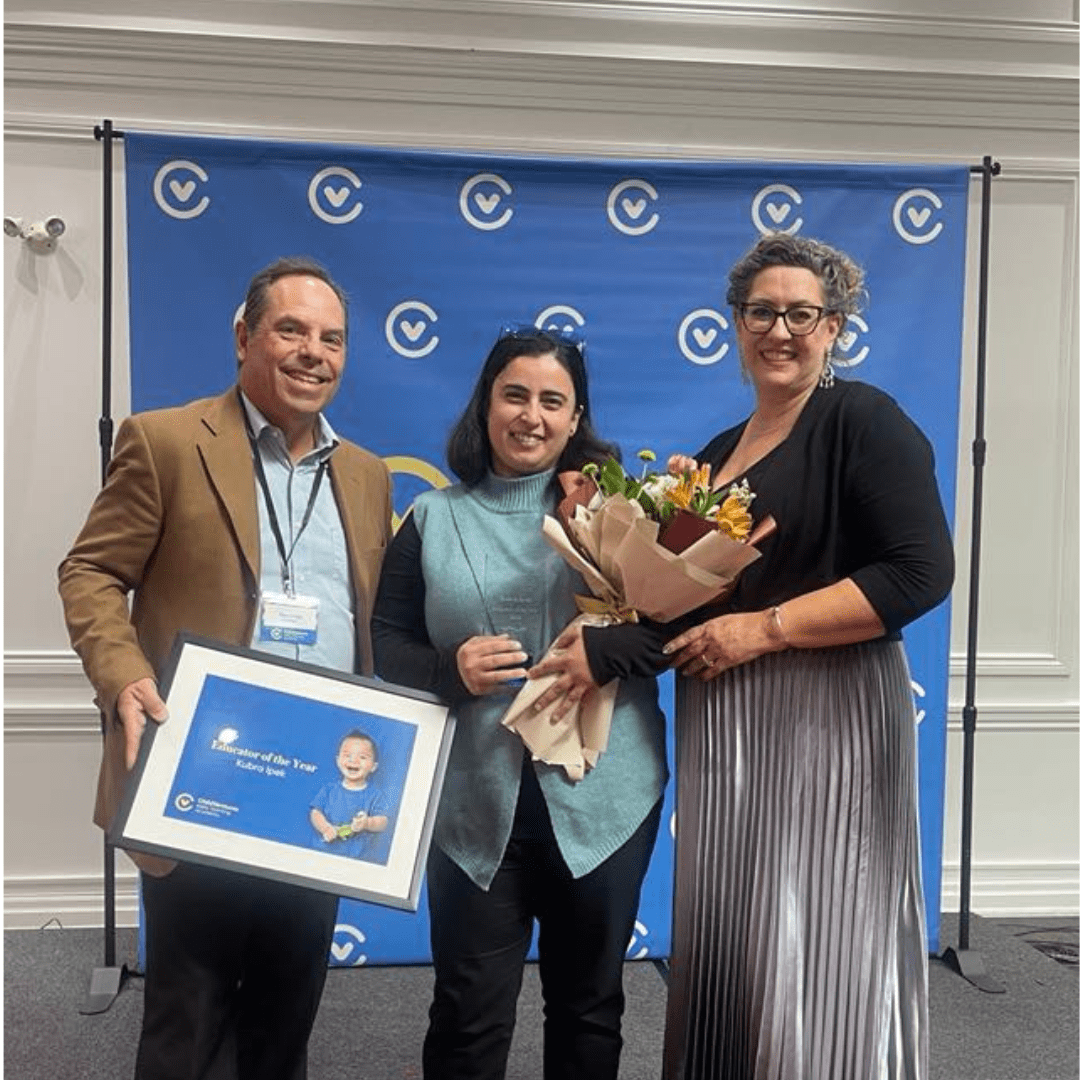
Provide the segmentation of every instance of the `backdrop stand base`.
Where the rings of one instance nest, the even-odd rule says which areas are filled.
[[[119,967],[98,967],[93,970],[87,999],[79,1010],[80,1014],[86,1015],[99,1014],[108,1010],[114,1002],[129,974],[126,964]]]
[[[944,952],[941,958],[949,967],[978,989],[987,993],[1005,993],[1005,986],[988,974],[982,955],[974,951],[949,947]]]

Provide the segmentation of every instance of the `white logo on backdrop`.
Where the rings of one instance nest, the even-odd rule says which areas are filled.
[[[660,215],[654,211],[647,219],[642,220],[651,203],[657,201],[659,196],[655,187],[645,180],[632,178],[620,182],[611,189],[607,201],[607,215],[613,227],[627,235],[635,236],[647,233],[656,227]]]
[[[834,366],[848,368],[853,367],[861,363],[869,355],[870,349],[869,345],[861,344],[857,352],[853,354],[852,350],[861,341],[861,335],[869,332],[868,324],[857,314],[849,315],[843,331],[837,338],[833,359]]]
[[[396,305],[390,312],[385,321],[385,334],[387,342],[394,351],[407,358],[420,358],[432,352],[439,344],[439,337],[432,332],[432,324],[438,320],[438,315],[432,307],[420,300],[407,300]]]
[[[367,941],[363,932],[357,928],[347,924],[337,923],[330,947],[331,954],[336,964],[344,966],[361,966],[367,962],[367,956],[359,949]]]
[[[796,234],[803,225],[803,218],[798,215],[797,207],[802,205],[803,199],[800,193],[794,188],[786,184],[776,183],[762,188],[756,195],[752,203],[751,214],[753,223],[762,235],[778,232],[789,234]]]
[[[894,203],[892,217],[894,227],[903,240],[911,244],[920,245],[932,242],[940,233],[944,226],[943,222],[935,219],[935,210],[941,210],[943,206],[942,200],[932,190],[925,188],[913,188],[902,193]]]
[[[467,222],[475,228],[483,230],[494,230],[504,227],[510,220],[514,213],[513,208],[507,205],[500,209],[504,202],[504,196],[510,196],[513,190],[511,185],[502,177],[494,173],[485,172],[472,176],[463,184],[459,196],[459,205],[461,213]]]
[[[194,797],[188,793],[178,793],[174,800],[175,807],[182,812],[188,812],[194,807],[195,803]]]
[[[924,699],[927,691],[916,681],[912,678],[911,685],[915,700],[916,714],[915,718],[917,724],[921,724],[926,714],[918,699]]]
[[[722,359],[729,349],[729,343],[723,339],[723,335],[729,328],[729,324],[724,315],[715,309],[705,308],[698,308],[687,314],[680,324],[677,336],[678,346],[684,357],[696,365],[710,365]]]
[[[308,202],[315,215],[328,224],[339,225],[351,222],[363,211],[363,204],[355,197],[362,184],[358,176],[347,167],[331,166],[318,171],[312,178],[308,187]],[[334,177],[348,182],[335,184],[331,182]]]
[[[183,220],[197,217],[205,211],[210,203],[210,198],[204,195],[195,205],[185,208],[173,204],[172,199],[178,204],[189,204],[198,190],[197,179],[172,177],[166,186],[165,180],[172,173],[182,171],[192,174],[202,183],[209,182],[209,175],[197,163],[182,159],[168,161],[158,169],[152,185],[154,199],[163,212],[172,217]]]
[[[635,920],[634,930],[626,952],[626,958],[632,960],[644,959],[649,953],[649,946],[644,941],[648,936],[649,932],[647,927],[639,920]]]
[[[574,306],[556,304],[543,309],[536,317],[534,324],[537,328],[567,335],[574,336],[584,327],[586,319]]]

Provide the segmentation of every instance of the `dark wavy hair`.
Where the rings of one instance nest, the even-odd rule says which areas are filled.
[[[557,471],[579,469],[588,462],[601,462],[609,456],[620,457],[618,447],[599,438],[592,427],[586,367],[582,347],[562,336],[539,328],[527,328],[502,332],[487,356],[465,409],[451,431],[447,444],[446,457],[451,470],[464,483],[471,486],[482,480],[491,467],[491,448],[487,430],[493,383],[510,362],[520,356],[535,357],[552,354],[570,376],[579,413],[577,428],[557,462]]]

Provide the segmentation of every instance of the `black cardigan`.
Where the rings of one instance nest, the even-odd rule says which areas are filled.
[[[743,572],[723,611],[760,610],[850,577],[864,594],[892,638],[898,637],[900,628],[940,603],[951,588],[954,570],[952,545],[934,474],[932,448],[923,434],[886,393],[865,383],[838,379],[830,389],[816,389],[785,440],[744,474],[756,496],[750,510],[755,522],[772,513],[778,530],[758,546],[763,556]],[[697,455],[699,461],[710,463],[715,472],[734,450],[746,421],[714,437]]]
[[[597,682],[621,674],[653,674],[660,670],[658,645],[695,623],[725,612],[760,610],[851,577],[882,621],[888,638],[899,639],[901,628],[940,603],[950,590],[955,572],[952,544],[934,473],[933,451],[927,439],[890,396],[870,384],[838,379],[830,389],[816,388],[786,440],[743,474],[756,496],[750,508],[755,523],[772,513],[778,530],[758,545],[763,557],[746,568],[729,598],[660,628],[650,623],[619,628],[619,637],[604,638],[613,631],[585,630],[585,640]],[[745,421],[713,438],[696,456],[699,462],[708,462],[716,473],[734,449],[745,426]]]

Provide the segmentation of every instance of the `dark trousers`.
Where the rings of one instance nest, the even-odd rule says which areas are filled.
[[[516,1006],[535,918],[539,924],[539,966],[544,1002],[544,1077],[548,1080],[616,1080],[622,1043],[621,1018],[624,1007],[622,965],[634,927],[641,887],[656,837],[661,809],[658,803],[629,841],[589,874],[574,880],[559,853],[553,834],[541,839],[512,838],[489,891],[480,890],[450,858],[433,846],[427,863],[432,945],[436,982],[423,1058],[425,1080],[496,1080],[504,1077],[516,1016]]]
[[[143,1024],[136,1065],[136,1080],[305,1080],[307,1044],[327,972],[328,952],[336,921],[337,898],[325,893],[207,867],[182,863],[165,878],[142,876],[146,937],[146,970]]]

